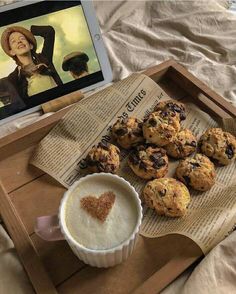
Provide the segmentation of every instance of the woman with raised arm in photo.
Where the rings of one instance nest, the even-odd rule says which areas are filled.
[[[8,80],[13,84],[20,96],[26,103],[29,102],[29,98],[32,96],[50,89],[62,84],[62,81],[53,64],[53,55],[55,36],[55,30],[50,26],[31,26],[31,31],[19,26],[13,26],[8,28],[2,33],[1,40],[1,45],[5,53],[9,56],[14,59],[17,65],[16,69],[8,76]],[[44,42],[41,53],[36,53],[37,43],[34,35],[44,37]]]

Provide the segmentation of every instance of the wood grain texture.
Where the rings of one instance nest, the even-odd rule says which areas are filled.
[[[64,241],[49,243],[38,238],[34,233],[34,225],[36,217],[43,215],[57,214],[60,201],[65,189],[48,175],[43,174],[38,170],[28,165],[28,161],[34,148],[38,143],[65,114],[72,107],[68,107],[50,116],[0,140],[0,171],[2,182],[0,189],[0,210],[7,228],[12,238],[22,262],[37,293],[56,293],[53,284],[57,286],[58,293],[82,293],[123,294],[132,292],[136,294],[147,293],[153,293],[162,289],[202,255],[200,248],[192,241],[184,236],[172,235],[156,239],[148,239],[140,237],[136,248],[133,254],[125,263],[110,269],[98,269],[87,266],[77,259]],[[215,114],[217,118],[229,117],[234,116],[235,111],[229,103],[224,101],[223,98],[210,89],[173,60],[170,60],[143,72],[154,80],[173,98],[179,99],[187,97],[211,114]]]
[[[8,193],[22,186],[44,174],[42,171],[33,166],[29,165],[29,160],[35,147],[36,146],[31,146],[6,158],[0,162],[0,171],[1,179],[5,189]]]
[[[41,105],[42,109],[44,113],[55,112],[60,110],[64,108],[77,102],[83,98],[85,97],[79,89],[78,91],[76,91],[53,100],[47,102]]]
[[[166,92],[168,96],[174,99],[180,100],[184,98],[185,97],[189,97],[189,94],[175,82],[167,76],[167,71],[166,74],[164,78],[158,81],[158,85]]]
[[[1,151],[0,156],[0,160],[1,160],[11,155],[26,149],[31,146],[35,146],[56,124],[69,110],[73,105],[65,109],[61,110],[54,114],[50,116],[23,128],[19,130],[0,139],[0,149]]]
[[[87,267],[74,275],[57,288],[59,293],[64,294],[75,294],[79,292],[86,294],[94,293],[99,294],[119,294],[130,293],[139,287],[156,272],[167,266],[168,282],[172,281],[173,279],[183,271],[182,266],[188,266],[195,261],[201,256],[201,250],[192,240],[180,235],[170,235],[165,237],[151,239],[140,236],[136,247],[130,258],[125,262],[115,267],[107,269],[102,269]],[[157,274],[156,281],[157,290],[163,288],[166,286],[165,280],[159,280],[159,276]],[[178,267],[172,267],[170,263],[171,260],[178,260]],[[146,291],[145,294],[150,292]]]
[[[40,216],[47,215],[54,215],[58,213],[58,210],[61,199],[66,189],[63,187],[48,175],[46,174],[42,176],[12,192],[9,196],[17,211],[29,235],[34,234],[34,226],[36,218]],[[30,209],[25,209],[26,203]]]
[[[176,61],[175,63],[174,59],[170,59],[160,64],[147,69],[144,72],[143,70],[143,74],[147,75],[148,76],[155,81],[158,82],[163,78],[171,66],[172,66],[176,65]]]
[[[130,292],[133,294],[155,294],[160,292],[175,279],[186,269],[195,262],[198,258],[196,260],[196,256],[191,256],[187,257],[184,253],[184,255],[175,256],[170,260],[161,268],[158,270],[138,287],[133,291]]]
[[[86,265],[76,257],[70,248],[66,241],[62,241],[50,242],[43,240],[35,234],[31,235],[31,239],[48,274],[54,285],[60,284],[65,280],[69,278],[74,274],[80,270],[86,267]]]
[[[16,249],[27,273],[35,289],[38,294],[49,294],[57,293],[53,284],[46,272],[44,266],[43,266],[30,238],[21,220],[6,191],[0,182],[0,209],[2,216],[3,220],[12,239],[14,243]]]

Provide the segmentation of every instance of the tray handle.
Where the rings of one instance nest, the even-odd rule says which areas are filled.
[[[178,82],[184,88],[191,93],[196,95],[193,95],[198,98],[201,102],[205,103],[206,98],[210,100],[211,102],[210,108],[219,116],[219,110],[223,110],[229,117],[236,118],[236,107],[221,97],[221,96],[211,89],[206,85],[184,68],[184,67],[177,63],[171,65],[171,70],[170,74],[172,78]],[[200,97],[198,97],[199,95],[200,93]]]

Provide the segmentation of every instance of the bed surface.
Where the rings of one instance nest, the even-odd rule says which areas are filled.
[[[97,1],[93,3],[95,7],[113,70],[114,80],[119,80],[127,76],[132,72],[140,71],[170,58],[174,58],[191,72],[225,98],[231,100],[236,106],[236,15],[228,11],[228,2],[224,0],[198,1],[177,1],[125,1],[121,2],[115,1]],[[166,289],[164,293],[235,293],[236,263],[231,257],[236,254],[236,233],[232,233],[227,239],[213,250],[194,271],[190,270]],[[19,262],[11,241],[2,226],[0,226],[0,293],[12,293],[23,294],[34,293],[28,280]],[[3,128],[0,132],[7,132]],[[8,1],[0,1],[1,4]]]

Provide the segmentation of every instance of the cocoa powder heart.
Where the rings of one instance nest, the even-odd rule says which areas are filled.
[[[81,207],[85,210],[93,217],[103,222],[105,221],[115,201],[115,197],[116,197],[114,193],[110,191],[109,191],[102,194],[97,198],[94,196],[88,195],[90,196],[83,197],[80,201],[81,203]]]

